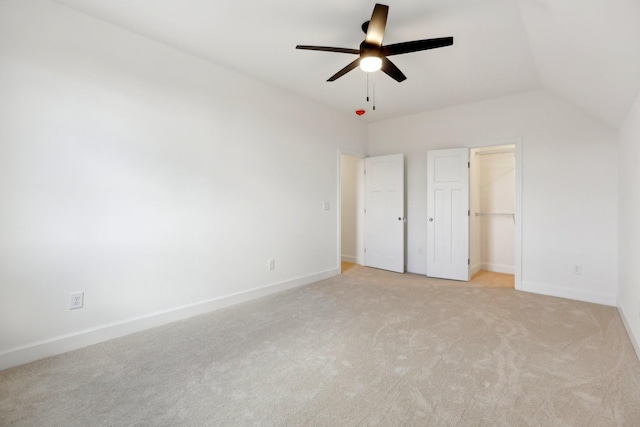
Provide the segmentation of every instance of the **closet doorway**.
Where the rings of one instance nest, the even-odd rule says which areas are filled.
[[[516,245],[516,211],[517,201],[516,180],[516,144],[504,145],[470,149],[470,270],[471,282],[497,287],[514,288],[517,262]]]
[[[344,272],[355,264],[360,265],[364,264],[364,250],[363,246],[364,236],[364,159],[358,156],[340,153],[339,157],[340,181],[340,219],[339,248],[341,272]]]

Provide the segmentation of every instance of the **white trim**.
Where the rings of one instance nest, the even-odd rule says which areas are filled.
[[[466,145],[469,149],[481,149],[487,147],[499,147],[509,145],[515,145],[515,171],[516,175],[515,192],[515,214],[514,218],[515,222],[515,271],[509,274],[514,274],[514,289],[519,290],[525,290],[522,278],[522,251],[522,218],[523,208],[522,204],[523,184],[523,142],[522,137],[511,137],[494,140],[486,140],[481,142],[477,141]]]
[[[522,219],[523,211],[523,196],[523,145],[522,138],[518,138],[513,142],[515,145],[516,181],[516,192],[515,215],[514,219],[516,224],[515,243],[515,261],[514,288],[517,290],[523,290],[524,286],[522,276],[522,272],[523,258],[522,254],[523,218]]]
[[[341,263],[342,241],[341,237],[342,229],[342,159],[342,151],[339,147],[337,150],[337,195],[336,208],[337,240],[336,254],[337,260],[336,267],[341,272]]]
[[[604,294],[595,292],[585,291],[573,289],[534,283],[530,282],[523,282],[520,290],[522,291],[557,297],[593,303],[615,307],[617,300],[615,294]]]
[[[359,258],[356,256],[348,255],[344,255],[344,253],[341,257],[341,260],[344,262],[354,263],[356,264],[363,265],[363,259]]]
[[[340,269],[336,268],[260,287],[179,307],[163,310],[137,317],[51,338],[4,351],[0,355],[0,370],[23,364],[120,337],[180,320],[203,314],[244,302],[291,289],[307,285],[340,274]]]
[[[637,357],[640,362],[640,343],[636,339],[631,328],[631,326],[621,306],[618,302],[618,306],[617,308],[621,318],[624,326],[634,349]]]
[[[477,263],[479,264],[474,264],[474,265],[470,267],[470,277],[471,277],[476,274],[482,270],[482,264],[481,264]]]
[[[337,267],[340,272],[341,270],[341,261],[356,263],[360,265],[364,265],[364,259],[341,254],[342,250],[342,203],[342,184],[341,165],[342,155],[363,159],[366,158],[366,155],[358,152],[347,150],[342,148],[338,148],[337,153],[337,172],[338,176],[337,183],[337,194],[338,194],[336,206],[337,206],[337,260],[338,258]],[[344,258],[352,258],[352,260]]]
[[[494,264],[483,263],[482,265],[481,263],[482,270],[486,270],[486,271],[499,273],[508,274],[514,275],[515,271],[515,267],[514,266]]]

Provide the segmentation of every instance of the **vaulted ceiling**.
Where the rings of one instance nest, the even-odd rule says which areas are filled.
[[[393,61],[408,77],[400,84],[380,72],[368,76],[358,68],[334,82],[326,82],[327,78],[356,58],[347,54],[295,50],[297,44],[358,48],[365,36],[359,26],[370,18],[376,0],[237,0],[225,2],[205,0],[54,0],[59,3],[256,79],[349,114],[360,108],[368,110],[363,120],[374,121],[542,88],[546,88],[615,129],[619,126],[640,90],[640,0],[377,0],[390,6],[383,45],[418,39],[454,36],[454,46],[392,57]],[[367,87],[373,97],[373,82],[375,86],[376,111],[366,101]]]

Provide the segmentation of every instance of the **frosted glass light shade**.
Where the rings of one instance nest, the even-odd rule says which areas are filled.
[[[374,72],[380,70],[382,65],[382,58],[375,56],[369,56],[363,57],[360,61],[360,67],[363,71],[368,72]]]

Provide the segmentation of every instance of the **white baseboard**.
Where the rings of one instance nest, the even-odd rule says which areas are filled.
[[[546,285],[523,281],[521,290],[527,292],[528,292],[576,300],[604,305],[613,306],[617,306],[617,300],[615,295],[603,294],[595,292],[585,291]]]
[[[356,257],[358,256],[346,255],[341,255],[341,261],[346,262],[353,263],[361,265],[363,264],[363,259]]]
[[[629,337],[638,359],[640,362],[640,344],[638,340],[634,334],[629,321],[621,305],[619,303],[617,308],[625,328]]]
[[[0,370],[20,365],[127,335],[144,330],[213,311],[233,305],[309,284],[340,274],[340,268],[335,268],[310,275],[296,278],[237,293],[152,313],[145,315],[81,331],[55,337],[4,351],[0,353]]]
[[[483,265],[482,263],[482,270],[499,273],[509,274],[514,275],[515,273],[515,268],[514,266],[506,265],[492,264],[488,263],[484,263]]]
[[[482,270],[482,265],[480,264],[474,264],[470,269],[470,277]]]

